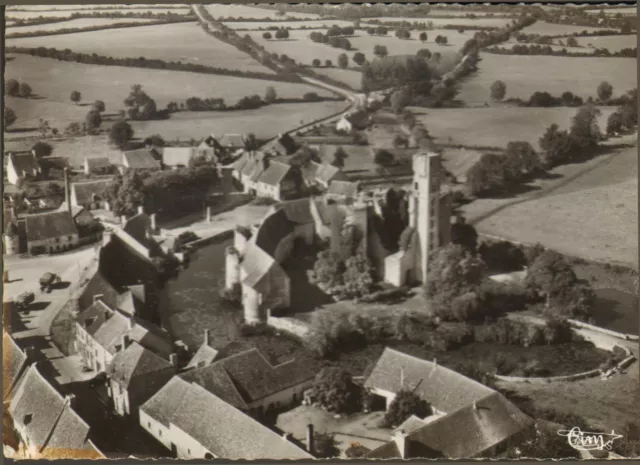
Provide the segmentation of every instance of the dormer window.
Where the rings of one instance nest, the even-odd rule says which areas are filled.
[[[33,414],[31,413],[27,413],[29,414],[25,414],[24,417],[23,421],[25,426],[29,424],[33,419]]]

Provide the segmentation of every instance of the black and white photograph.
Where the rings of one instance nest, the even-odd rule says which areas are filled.
[[[311,460],[470,459],[483,460],[640,459],[638,180],[638,8],[636,3],[302,3],[53,4],[3,5],[3,345],[3,458],[15,460]]]

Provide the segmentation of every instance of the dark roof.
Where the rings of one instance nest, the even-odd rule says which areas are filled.
[[[90,171],[93,170],[98,170],[106,168],[111,165],[110,161],[108,157],[85,157],[85,161]]]
[[[72,216],[66,211],[61,212],[52,212],[26,216],[26,232],[28,241],[36,241],[78,234],[77,228]]]
[[[34,154],[30,152],[24,153],[13,153],[9,155],[9,160],[12,164],[17,174],[21,177],[28,175],[35,175],[40,170],[40,166]]]
[[[126,152],[123,152],[123,164],[132,169],[160,169],[160,162],[152,155],[150,150],[145,148]]]
[[[402,457],[400,452],[395,441],[392,440],[369,452],[362,458],[373,459],[401,459]]]
[[[55,169],[59,169],[61,170],[69,167],[69,161],[67,157],[48,156],[50,157],[46,157],[40,158],[38,162],[40,166],[43,170]]]
[[[140,408],[148,415],[167,426],[170,424],[178,428],[219,458],[234,459],[309,459],[313,457],[308,453],[256,421],[198,384],[188,382],[177,375]]]
[[[289,172],[291,170],[291,166],[286,164],[275,161],[270,161],[267,167],[257,180],[258,182],[273,186],[278,186],[285,177]]]
[[[150,377],[160,373],[165,374],[169,370],[175,369],[172,364],[134,341],[125,349],[117,352],[108,368],[107,372],[111,378],[126,386],[128,386],[134,378],[144,378],[146,383],[149,383]]]
[[[215,148],[222,148],[222,147],[220,143],[216,138],[214,135],[210,135],[202,141],[199,145],[202,145],[202,143],[206,144],[208,147]]]
[[[490,394],[495,391],[486,386],[445,367],[386,347],[383,353],[376,364],[371,374],[365,383],[366,387],[379,389],[389,392],[395,393],[401,390],[401,379],[404,379],[404,388],[413,390],[440,412],[450,413]]]
[[[97,200],[105,200],[107,196],[107,192],[112,180],[97,180],[95,181],[72,183],[71,188],[72,194],[75,198],[76,204],[81,205],[86,204],[94,201],[94,195]]]
[[[198,349],[187,365],[187,367],[196,367],[200,365],[208,365],[212,363],[219,355],[219,351],[208,344],[203,343]]]
[[[118,306],[119,292],[108,280],[100,270],[90,278],[79,299],[80,311],[82,311],[94,304],[93,303],[94,296],[98,295],[102,295],[102,301],[112,308],[117,308]]]
[[[66,452],[67,457],[70,456],[76,458],[77,451],[85,449],[90,430],[89,426],[71,407],[68,402],[63,409],[62,413],[48,442],[46,450],[50,450],[52,458],[59,458],[62,451]],[[87,450],[87,454],[79,454],[84,456],[89,455]]]
[[[354,182],[338,180],[333,180],[335,181],[331,181],[327,190],[327,194],[335,195],[353,198],[357,195],[359,187],[358,183]]]
[[[218,141],[221,146],[227,148],[243,148],[245,145],[245,141],[243,135],[239,134],[224,134]]]
[[[282,239],[293,231],[295,226],[288,218],[284,209],[279,209],[264,219],[255,235],[255,244],[270,256],[273,256],[277,247]]]
[[[294,153],[298,150],[298,146],[294,139],[288,134],[283,134],[274,139],[263,146],[261,150],[265,152],[274,152],[280,155],[289,155]]]
[[[3,372],[3,400],[6,400],[20,380],[23,376],[28,363],[26,354],[16,343],[12,336],[3,331],[3,362],[2,366]]]

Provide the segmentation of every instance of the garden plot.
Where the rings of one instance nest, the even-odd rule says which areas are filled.
[[[178,61],[235,70],[264,72],[269,74],[273,72],[246,54],[227,44],[207,34],[197,23],[193,22],[127,28],[117,32],[110,30],[94,31],[52,36],[11,39],[6,40],[6,46],[34,47],[45,46],[60,49],[69,48],[75,52],[92,53],[121,58],[134,58],[161,59],[167,61]]]

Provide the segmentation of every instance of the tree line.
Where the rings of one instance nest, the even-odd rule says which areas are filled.
[[[507,55],[534,55],[555,56],[578,57],[622,57],[637,58],[637,48],[625,48],[617,51],[611,52],[606,48],[593,48],[591,53],[584,53],[568,51],[565,47],[559,50],[555,50],[549,45],[541,45],[533,44],[527,45],[521,44],[517,44],[509,48],[495,46],[484,50],[485,52],[489,53]]]
[[[351,43],[347,38],[334,34],[330,36],[329,32],[322,34],[324,33],[318,31],[314,31],[309,34],[309,38],[316,43],[323,43],[331,46],[335,48],[341,48],[347,50],[351,50]]]
[[[16,38],[36,37],[43,36],[58,35],[105,30],[110,29],[115,29],[135,27],[150,26],[173,23],[194,21],[192,18],[180,18],[178,19],[171,19],[146,22],[142,23],[138,22],[127,22],[92,26],[71,28],[65,28],[54,30],[45,30],[24,32],[10,33],[5,36],[7,39]]]

